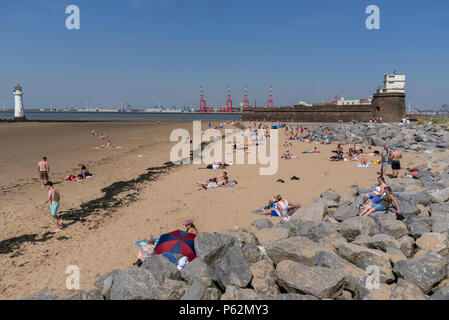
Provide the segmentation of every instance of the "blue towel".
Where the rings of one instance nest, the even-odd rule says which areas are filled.
[[[161,255],[164,256],[166,258],[172,263],[176,266],[178,265],[178,261],[174,255],[172,254],[174,253],[169,252],[165,252]]]
[[[143,240],[135,242],[136,245],[140,247],[144,246],[142,245],[146,243],[146,240]],[[159,238],[155,238],[154,240],[156,246],[159,240]]]

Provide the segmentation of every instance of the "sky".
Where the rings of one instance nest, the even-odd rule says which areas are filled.
[[[407,105],[437,109],[443,104],[449,103],[449,0],[346,0],[342,1],[328,0],[303,1],[299,0],[29,0],[14,1],[0,0],[0,107],[5,101],[7,108],[13,105],[12,89],[18,82],[24,88],[24,108],[41,108],[48,105],[67,107],[91,105],[111,108],[121,103],[149,107],[157,103],[169,106],[199,105],[199,86],[203,84],[208,105],[217,106],[225,104],[227,85],[231,86],[234,106],[242,101],[244,86],[248,85],[250,104],[265,105],[268,97],[268,87],[272,85],[275,105],[293,105],[301,100],[309,102],[328,102],[337,94],[348,99],[369,98],[383,81],[383,75],[394,70],[407,74]],[[66,30],[66,7],[73,4],[80,8],[80,30]],[[368,5],[377,5],[380,10],[380,30],[368,30],[364,24],[368,16],[365,12]]]

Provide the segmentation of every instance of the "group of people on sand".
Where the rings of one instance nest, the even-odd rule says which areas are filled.
[[[368,164],[368,160],[364,157],[371,157],[376,155],[376,151],[373,151],[371,146],[364,150],[356,145],[349,147],[347,154],[344,152],[344,148],[339,143],[336,150],[331,151],[336,154],[330,157],[330,161],[360,161],[361,164],[366,166]]]
[[[391,161],[392,173],[391,179],[392,178],[398,178],[400,170],[401,170],[401,165],[400,160],[402,159],[402,155],[401,152],[394,147],[390,148],[387,144],[381,152],[381,176],[385,176],[384,175],[388,167],[389,161]]]

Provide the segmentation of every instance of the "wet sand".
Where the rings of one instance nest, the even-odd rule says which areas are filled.
[[[169,141],[171,130],[178,128],[192,129],[192,122],[113,122],[105,123],[0,123],[0,147],[2,151],[0,166],[0,262],[2,266],[0,277],[0,299],[16,299],[44,288],[65,289],[66,268],[74,264],[81,269],[81,290],[89,290],[99,276],[116,268],[125,268],[136,260],[137,248],[133,243],[151,234],[158,236],[163,233],[182,228],[182,221],[193,219],[200,231],[212,232],[248,225],[261,217],[250,213],[266,204],[270,195],[281,194],[291,202],[299,202],[304,206],[310,205],[323,192],[329,189],[341,194],[354,192],[352,186],[369,187],[374,184],[379,167],[358,168],[356,162],[329,162],[334,146],[317,145],[321,154],[301,154],[305,150],[313,148],[314,144],[295,142],[289,149],[299,158],[295,160],[279,160],[279,171],[273,176],[259,176],[259,165],[234,165],[226,169],[230,177],[239,181],[236,187],[204,190],[195,183],[218,175],[218,171],[198,170],[198,165],[172,166],[166,163],[170,160],[170,149],[175,143]],[[57,235],[47,207],[42,206],[48,192],[38,182],[37,163],[44,155],[48,157],[51,170],[51,178],[62,195],[61,211],[66,228]],[[86,165],[95,176],[82,182],[63,181],[66,175],[79,173],[81,163]],[[106,142],[90,135],[92,128],[98,133],[106,132],[113,145],[121,145],[121,149],[97,148]],[[426,162],[429,155],[404,154],[404,166]],[[300,177],[300,181],[289,180],[293,175]],[[284,138],[282,130],[279,141],[281,146]],[[279,156],[285,148],[279,147]],[[282,178],[286,183],[275,182]]]

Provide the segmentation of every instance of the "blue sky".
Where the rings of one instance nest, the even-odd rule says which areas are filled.
[[[449,101],[449,1],[381,0],[319,0],[311,1],[289,0],[73,0],[32,0],[10,1],[0,0],[0,104],[12,105],[12,88],[18,82],[24,87],[26,108],[39,108],[52,102],[54,106],[81,106],[86,104],[110,107],[125,102],[135,105],[151,106],[158,102],[168,105],[199,104],[199,85],[204,85],[208,104],[216,106],[226,103],[226,85],[231,85],[234,103],[239,104],[242,99],[244,85],[248,85],[251,104],[256,97],[258,106],[266,103],[269,85],[273,85],[273,94],[276,105],[290,105],[301,100],[312,102],[330,101],[335,94],[349,98],[369,97],[382,82],[383,74],[395,70],[407,73],[407,99],[413,106],[438,108]],[[65,7],[70,4],[78,5],[81,12],[81,30],[69,31],[65,28]],[[369,30],[365,29],[366,7],[372,4],[379,6],[381,15],[381,30]]]

